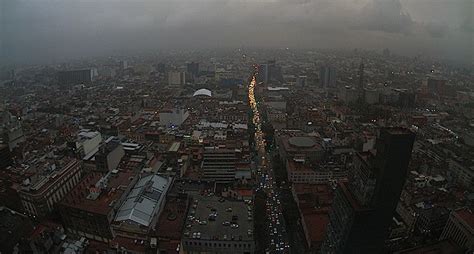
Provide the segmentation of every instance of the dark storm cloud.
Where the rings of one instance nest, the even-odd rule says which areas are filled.
[[[451,54],[452,49],[466,50],[465,38],[472,34],[472,30],[464,29],[460,21],[433,22],[424,11],[431,6],[432,0],[421,0],[416,2],[405,0],[122,0],[3,0],[0,4],[1,12],[2,54],[6,60],[26,62],[34,60],[60,60],[65,58],[109,54],[115,51],[127,52],[140,49],[226,47],[250,46],[331,47],[363,47],[378,48],[391,47],[395,50],[403,53],[421,50],[436,52],[436,47],[443,47],[445,54]],[[450,0],[451,5],[469,4],[464,0]],[[460,16],[454,12],[444,17]],[[452,33],[449,41],[443,35]],[[417,11],[418,16],[412,15],[411,10]]]
[[[358,15],[359,19],[358,18],[357,28],[392,33],[410,33],[415,22],[412,19],[409,14],[402,9],[402,6],[399,0],[374,0],[367,3]]]

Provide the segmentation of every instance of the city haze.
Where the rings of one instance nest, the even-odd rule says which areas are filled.
[[[292,1],[276,0],[193,0],[158,1],[144,0],[139,1],[95,0],[80,1],[64,0],[15,1],[7,0],[1,3],[2,57],[5,63],[53,62],[73,58],[162,49],[253,47],[332,48],[353,48],[378,49],[388,48],[396,53],[408,55],[428,55],[472,64],[473,21],[472,16],[473,2],[469,0],[330,0],[296,0]]]

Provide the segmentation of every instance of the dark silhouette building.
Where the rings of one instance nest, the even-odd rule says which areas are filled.
[[[320,85],[322,88],[335,87],[336,83],[336,69],[330,66],[323,66],[321,67],[320,68],[320,77],[319,75],[320,81]]]
[[[354,159],[354,167],[350,174],[348,183],[340,183],[336,192],[326,237],[321,249],[322,253],[380,253],[383,249],[385,240],[388,235],[394,212],[398,203],[405,180],[415,135],[410,130],[402,128],[383,128],[380,132],[376,145],[376,154],[368,152],[364,153],[357,153]]]
[[[193,78],[194,77],[198,77],[199,73],[199,63],[191,62],[192,63],[187,63],[187,73],[191,74]]]
[[[358,74],[359,78],[358,83],[358,87],[359,91],[363,91],[364,87],[364,65],[363,61],[362,61],[359,66],[359,72]]]
[[[9,166],[13,163],[12,156],[9,148],[8,145],[4,144],[0,144],[0,170],[6,169]]]
[[[73,84],[88,83],[92,82],[93,79],[95,75],[95,70],[93,69],[84,69],[80,70],[77,70],[59,71],[57,75],[58,77],[58,82],[61,84]]]

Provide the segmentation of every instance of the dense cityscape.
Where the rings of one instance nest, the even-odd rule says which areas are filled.
[[[138,56],[118,56],[87,58],[53,65],[32,65],[2,69],[0,91],[0,253],[471,253],[474,249],[474,129],[474,75],[469,68],[427,58],[398,56],[385,49],[381,51],[354,50],[236,49],[157,52]]]

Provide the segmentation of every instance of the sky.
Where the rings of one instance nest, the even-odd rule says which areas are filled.
[[[360,48],[377,50],[388,48],[393,52],[406,55],[423,55],[454,60],[473,64],[474,1],[470,0],[0,0],[0,55],[5,63],[18,63],[60,61],[64,59],[112,54],[118,52],[126,53],[140,50],[256,47],[327,48],[347,49]]]

